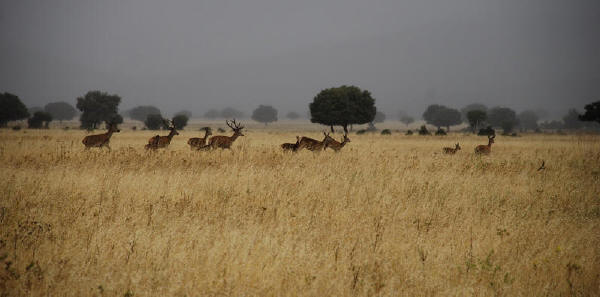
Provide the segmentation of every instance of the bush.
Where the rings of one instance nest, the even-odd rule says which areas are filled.
[[[47,112],[39,111],[34,113],[33,117],[29,118],[28,121],[28,125],[30,129],[37,129],[44,128],[48,129],[49,128],[49,124],[52,120],[52,115]]]
[[[175,129],[179,130],[183,130],[186,125],[187,125],[189,118],[187,115],[183,114],[178,114],[173,117],[172,121],[175,128]]]
[[[418,130],[419,135],[431,135],[431,134],[427,129],[425,125],[422,125],[420,128],[419,132]]]
[[[488,126],[488,127],[480,129],[478,133],[479,136],[490,136],[495,135],[495,130],[490,126]]]
[[[406,130],[406,135],[413,135],[413,131],[412,130],[408,130],[407,132]]]
[[[390,129],[385,129],[381,131],[381,135],[391,135],[391,133]]]
[[[435,133],[435,135],[442,136],[448,135],[447,134],[442,128],[438,128],[438,129]]]
[[[150,114],[152,115],[148,115],[144,123],[149,130],[157,130],[162,129],[160,128],[164,126],[164,122],[162,116],[159,114]]]
[[[366,130],[364,129],[360,129],[362,130],[358,130],[356,133],[357,135],[361,135],[366,133]]]
[[[17,131],[21,130],[21,126],[19,125],[15,126],[14,127],[13,125],[12,130]]]

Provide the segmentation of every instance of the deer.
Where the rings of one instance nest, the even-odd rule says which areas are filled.
[[[148,140],[148,146],[153,149],[164,148],[168,147],[172,139],[175,135],[179,135],[174,126],[172,121],[168,121],[163,119],[163,121],[165,125],[170,131],[170,133],[166,136],[159,136],[157,141],[155,136],[153,137]]]
[[[308,137],[302,137],[299,142],[298,150],[305,148],[311,151],[316,152],[323,150],[324,150],[326,145],[329,140],[329,133],[327,133],[323,132],[324,136],[324,137],[323,141],[319,141]]]
[[[447,154],[454,154],[459,150],[461,150],[459,143],[456,143],[455,148],[448,147],[444,147],[443,150],[444,153]]]
[[[347,133],[345,133],[342,138],[341,142],[336,141],[336,140],[331,137],[327,135],[327,140],[328,140],[325,146],[325,150],[326,148],[330,148],[332,149],[336,152],[339,152],[347,143],[351,142],[349,138],[347,137]]]
[[[297,141],[295,142],[297,143],[285,143],[281,145],[281,148],[286,152],[288,151],[295,152],[298,150],[300,142],[300,137],[298,136],[296,136]]]
[[[86,150],[92,147],[97,147],[101,148],[106,146],[110,151],[111,149],[109,145],[110,139],[113,133],[120,132],[115,123],[108,123],[108,130],[106,133],[94,135],[89,135],[83,138],[82,142],[85,146]]]
[[[155,135],[154,137],[150,138],[149,143],[145,145],[145,149],[147,150],[151,149],[154,150],[158,148],[158,144],[160,139],[160,135]]]
[[[485,154],[487,155],[491,153],[491,147],[494,142],[495,135],[488,135],[488,144],[486,145],[478,145],[475,149],[475,153],[478,154]]]
[[[203,130],[205,130],[205,134],[203,138],[190,138],[187,143],[189,145],[191,150],[200,148],[206,146],[207,141],[209,136],[212,135],[212,131],[210,127],[204,127]]]
[[[220,135],[211,137],[208,144],[202,149],[214,149],[218,148],[225,149],[230,149],[233,142],[240,136],[245,136],[242,132],[243,126],[239,123],[237,123],[235,119],[231,121],[226,120],[226,124],[232,129],[234,133],[232,136],[228,136]]]

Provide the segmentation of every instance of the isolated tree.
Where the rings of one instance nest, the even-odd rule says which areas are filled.
[[[53,119],[52,115],[48,112],[43,111],[39,111],[34,113],[32,117],[28,119],[28,127],[31,129],[38,129],[43,128],[47,129],[49,128],[49,124]]]
[[[518,125],[518,120],[515,111],[509,108],[501,107],[495,107],[490,109],[488,115],[488,123],[493,127],[501,127],[505,134],[512,132],[513,128]]]
[[[115,123],[122,122],[122,117],[118,113],[118,106],[122,100],[117,94],[109,95],[108,93],[99,91],[89,91],[82,97],[78,97],[76,106],[82,113],[80,117],[81,125],[82,128],[92,129],[96,129],[101,122],[111,122]]]
[[[178,130],[183,130],[185,126],[187,126],[189,119],[189,118],[187,115],[183,114],[177,114],[172,118],[173,126]]]
[[[291,119],[289,120],[294,120],[299,118],[301,116],[297,113],[292,111],[293,112],[289,112],[286,114],[286,118]]]
[[[254,110],[251,118],[255,121],[260,122],[265,124],[265,126],[269,123],[277,121],[277,110],[271,106],[264,105],[260,105],[259,107]]]
[[[520,128],[523,130],[533,130],[538,129],[538,122],[539,118],[538,116],[534,111],[530,110],[525,110],[518,114],[518,119]]]
[[[446,107],[446,106],[434,104],[429,106],[423,114],[423,119],[429,124],[436,126],[439,130],[441,126],[447,127],[448,132],[450,130],[450,126],[459,124],[462,122],[461,118],[461,114],[458,110]]]
[[[576,109],[569,109],[566,115],[562,118],[564,123],[564,128],[567,129],[579,129],[583,127],[583,123],[580,119],[580,116]]]
[[[584,114],[579,116],[580,121],[594,121],[598,123],[600,123],[600,101],[597,101],[592,103],[585,105],[584,110],[585,108],[585,112]]]
[[[408,115],[402,115],[400,118],[400,122],[401,122],[408,126],[410,124],[414,122],[414,118]]]
[[[355,86],[344,86],[322,90],[309,105],[311,117],[311,122],[330,126],[332,131],[335,124],[343,127],[345,133],[348,133],[348,125],[357,124],[363,124],[372,122],[376,113],[375,100],[367,90],[362,90]]]
[[[487,113],[485,111],[481,110],[470,110],[467,114],[467,120],[474,133],[476,133],[476,131],[481,124],[486,121],[487,117]]]
[[[18,96],[8,93],[0,93],[0,127],[5,127],[9,121],[14,121],[24,119],[29,117],[29,113],[26,106],[22,103]]]
[[[150,115],[149,114],[144,122],[145,126],[150,130],[159,130],[164,127],[164,120],[161,114],[151,114]]]
[[[464,122],[469,123],[468,120],[467,115],[469,111],[477,110],[487,112],[488,109],[486,105],[478,103],[475,103],[467,105],[460,110],[463,121]]]
[[[77,112],[75,108],[70,104],[66,102],[55,102],[51,103],[45,104],[44,111],[51,114],[53,119],[59,121],[68,120],[72,120],[75,116]]]
[[[155,114],[161,114],[161,112],[157,107],[149,105],[145,106],[138,106],[131,109],[127,112],[127,115],[132,119],[139,121],[144,122],[148,116],[148,115]]]
[[[216,118],[220,117],[221,112],[215,109],[210,109],[210,110],[204,113],[203,117],[209,119],[216,119]]]
[[[227,118],[225,119],[234,118],[241,118],[244,116],[243,112],[231,107],[227,107],[222,110],[220,114],[222,118]]]

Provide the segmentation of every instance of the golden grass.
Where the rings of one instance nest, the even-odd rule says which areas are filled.
[[[0,296],[154,296],[316,296],[372,295],[433,296],[592,296],[600,294],[600,136],[527,136],[515,138],[498,136],[490,157],[475,157],[472,148],[487,141],[482,137],[454,134],[444,137],[349,135],[352,141],[339,153],[282,153],[279,144],[293,141],[298,132],[282,129],[266,130],[252,127],[234,143],[232,152],[191,152],[186,145],[187,138],[203,134],[197,131],[181,131],[167,150],[146,153],[142,148],[153,132],[129,130],[113,135],[111,152],[95,149],[84,152],[81,140],[86,134],[81,130],[0,131]],[[463,150],[453,156],[441,155],[442,146],[452,146],[459,140]],[[321,140],[317,131],[302,133]],[[537,171],[542,159],[546,161],[546,170]]]

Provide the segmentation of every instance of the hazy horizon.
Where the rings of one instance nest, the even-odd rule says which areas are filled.
[[[393,119],[401,109],[419,118],[428,104],[443,104],[457,109],[471,103],[510,107],[516,110],[544,108],[556,119],[572,107],[582,111],[584,104],[600,99],[600,5],[598,1],[482,1],[466,0],[436,1],[307,1],[285,2],[272,0],[199,2],[193,1],[131,1],[5,1],[0,4],[0,32],[4,41],[0,47],[0,92],[10,92],[19,96],[27,106],[43,106],[48,102],[63,101],[75,104],[76,98],[93,89],[122,96],[120,112],[139,105],[154,105],[166,114],[189,109],[196,117],[213,108],[234,107],[248,114],[260,104],[272,105],[279,110],[280,119],[291,110],[304,116],[312,99],[320,90],[341,85],[354,85],[372,92],[377,108]]]

